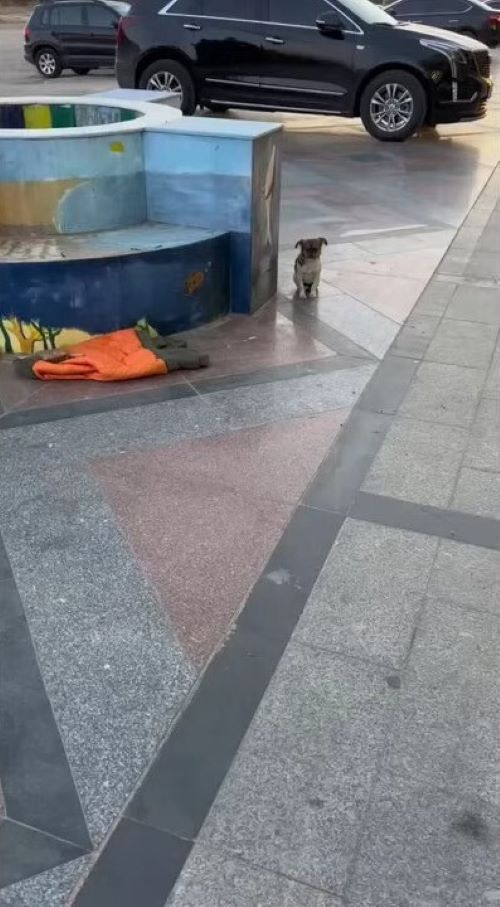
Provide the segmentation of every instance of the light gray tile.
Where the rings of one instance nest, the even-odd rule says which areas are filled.
[[[275,874],[237,859],[222,854],[198,844],[194,848],[167,903],[168,907],[342,907],[341,902],[327,893],[301,885],[283,876]]]
[[[500,280],[500,259],[497,252],[487,251],[480,251],[481,247],[481,241],[479,241],[478,246],[475,251],[471,260],[467,267],[466,272],[468,276],[475,276],[487,279]]]
[[[500,347],[497,347],[493,358],[484,389],[484,395],[496,399],[500,399]]]
[[[471,424],[475,414],[481,389],[485,380],[485,372],[475,369],[424,361],[420,366],[414,379],[399,410],[400,414],[413,418],[466,427]]]
[[[454,796],[437,789],[422,789],[395,782],[393,777],[384,776],[376,786],[372,804],[364,822],[365,831],[359,856],[355,865],[353,882],[348,891],[348,903],[356,907],[438,907],[488,907],[497,903],[500,890],[500,825],[497,811],[466,796]]]
[[[463,607],[500,615],[500,552],[452,542],[441,541],[438,553],[429,584],[429,594],[446,598]]]
[[[473,286],[463,285],[458,288],[446,310],[446,318],[461,320],[469,322],[481,322],[493,325],[500,325],[500,288],[471,287]]]
[[[66,907],[71,903],[70,896],[72,891],[78,883],[79,879],[85,877],[92,860],[92,856],[86,856],[55,868],[2,889],[0,893],[0,907]]]
[[[420,314],[412,314],[405,324],[396,338],[391,348],[391,355],[404,356],[412,358],[422,358],[437,327],[439,320],[437,316],[424,315]]]
[[[449,319],[444,319],[439,326],[428,348],[425,359],[436,362],[447,363],[481,369],[488,368],[495,346],[498,334],[498,327],[495,325]]]
[[[452,508],[458,510],[500,520],[500,473],[484,472],[465,467],[460,472],[456,490],[452,500]]]
[[[499,670],[500,622],[496,617],[459,608],[444,600],[429,598],[411,652],[408,666],[405,671],[393,725],[389,733],[385,767],[396,774],[424,783],[447,788],[458,795],[477,796],[500,809],[500,674]]]
[[[450,251],[445,257],[438,269],[438,273],[449,276],[462,276],[466,269],[468,261],[469,253],[458,250],[456,251]]]
[[[500,399],[485,399],[481,401],[471,434],[470,442],[464,460],[464,465],[479,469],[489,470],[500,472]]]
[[[362,487],[366,491],[423,504],[445,507],[449,504],[468,439],[468,433],[462,428],[403,419],[395,419],[380,450],[375,459]]]
[[[339,894],[343,889],[381,747],[386,736],[387,716],[395,694],[387,682],[385,671],[295,644],[291,642],[282,660],[201,832],[203,842],[301,882]]]
[[[426,315],[436,317],[441,317],[444,313],[448,304],[456,289],[457,284],[451,281],[443,282],[431,281],[420,297],[418,302],[413,311],[413,314]]]
[[[296,636],[303,641],[335,651],[377,660],[391,667],[399,667],[407,654],[429,574],[437,547],[437,541],[426,536],[371,524],[348,520],[327,559],[297,627]]]

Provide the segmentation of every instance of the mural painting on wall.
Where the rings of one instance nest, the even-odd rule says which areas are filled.
[[[66,348],[87,339],[91,336],[88,332],[72,328],[68,329],[43,326],[37,321],[25,322],[15,317],[0,317],[0,352],[11,354],[29,355],[37,352],[59,348]],[[157,332],[145,319],[142,319],[134,326],[148,331],[151,336],[156,336]]]

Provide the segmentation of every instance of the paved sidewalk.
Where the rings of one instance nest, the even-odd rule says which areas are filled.
[[[489,179],[500,157],[495,106],[490,120],[447,138],[425,135],[401,148],[381,149],[354,127],[333,141],[329,130],[285,132],[280,298],[251,319],[231,318],[201,330],[196,341],[213,356],[210,370],[124,388],[57,387],[16,380],[7,357],[0,362],[0,907],[166,907],[214,907],[380,905],[481,907],[475,862],[483,874],[486,907],[498,900],[493,804],[497,757],[493,707],[496,661],[493,612],[498,542],[496,417],[497,383],[486,360],[495,361],[499,281],[496,261],[498,174]],[[294,302],[290,285],[291,247],[303,231],[330,237],[319,302]],[[476,583],[466,558],[479,559],[480,622],[465,626]],[[399,893],[400,866],[408,874]],[[482,646],[484,666],[475,670]]]
[[[463,226],[424,294],[359,401],[332,462],[320,470],[302,503],[327,519],[333,544],[283,656],[168,903],[169,907],[280,907],[285,904],[295,907],[415,907],[487,907],[500,902],[500,401],[500,174],[498,170]],[[305,509],[297,521],[295,544],[306,552],[292,563],[285,547],[263,579],[269,584],[267,611],[251,600],[240,619],[233,640],[241,636],[257,658],[278,640],[288,617],[271,609],[283,602],[283,586],[292,600],[310,579],[306,574],[314,553]],[[371,438],[368,463],[365,439]]]

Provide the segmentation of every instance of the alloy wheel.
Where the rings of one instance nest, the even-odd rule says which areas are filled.
[[[370,101],[370,116],[375,126],[383,132],[394,133],[408,126],[412,118],[414,110],[414,102],[410,91],[403,85],[396,83],[387,83],[379,87],[374,93]]]
[[[175,97],[174,102],[176,106],[181,107],[183,98],[183,92],[182,87],[177,77],[171,73],[166,71],[160,71],[153,74],[149,79],[147,83],[147,90],[158,91],[170,91]]]
[[[38,56],[38,66],[43,75],[50,76],[54,74],[56,70],[56,61],[52,53],[44,52]]]

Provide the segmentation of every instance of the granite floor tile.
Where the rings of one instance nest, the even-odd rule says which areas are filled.
[[[330,350],[315,339],[302,327],[292,323],[277,311],[275,304],[271,303],[265,306],[250,319],[244,316],[234,316],[222,322],[200,328],[184,335],[186,340],[195,348],[210,355],[211,365],[206,369],[183,373],[188,380],[204,380],[211,377],[244,373],[258,369],[313,360],[332,355]]]
[[[342,907],[341,902],[327,893],[297,883],[283,876],[272,873],[238,859],[221,854],[214,850],[196,844],[165,907],[250,907],[327,907]]]
[[[205,660],[227,630],[234,613],[238,611],[291,516],[293,508],[304,492],[336,436],[344,416],[336,413],[307,420],[257,428],[219,438],[95,463],[94,468],[139,562],[152,582],[187,653],[199,665]],[[283,468],[284,457],[289,465]]]
[[[75,859],[68,863],[38,874],[22,881],[8,886],[0,890],[0,907],[67,907],[71,902],[71,893],[79,878],[84,876],[85,872],[91,861],[91,855]]]
[[[462,428],[396,418],[389,430],[385,439],[362,486],[365,491],[423,504],[445,507],[449,505],[468,439],[468,433]]]
[[[471,260],[467,267],[467,275],[473,277],[479,277],[483,279],[500,280],[500,260],[497,252],[487,251],[481,251],[481,242],[479,242],[477,247]]]
[[[325,272],[324,281],[368,306],[373,310],[397,323],[402,324],[413,308],[425,286],[425,280],[390,276],[391,275],[342,272]]]
[[[498,325],[448,319],[444,319],[439,325],[426,353],[426,359],[432,361],[479,369],[488,369],[496,343],[498,335]]]
[[[326,324],[343,334],[351,341],[381,359],[397,333],[398,327],[395,323],[353,297],[331,286],[324,285],[319,302],[314,301],[307,303],[308,309],[321,323]]]
[[[491,398],[500,399],[500,348],[497,347],[488,374],[484,390],[484,395]]]
[[[402,356],[410,358],[420,359],[424,356],[439,321],[439,317],[422,314],[417,314],[413,313],[402,328],[395,340],[391,349],[391,355]]]
[[[348,866],[360,827],[379,753],[385,737],[388,711],[391,707],[394,692],[386,681],[385,671],[291,643],[287,649],[235,761],[221,788],[201,833],[202,842],[300,882],[335,893],[343,891]]]
[[[372,803],[363,823],[364,835],[354,869],[354,878],[348,889],[348,903],[356,907],[414,907],[488,907],[497,902],[500,889],[500,824],[498,812],[465,794],[453,795],[438,789],[416,787],[402,782],[396,786],[393,776],[381,778],[375,788]]]
[[[480,393],[485,380],[485,371],[453,365],[424,361],[420,366],[413,382],[399,410],[400,414],[410,418],[451,425],[467,427],[472,423],[476,411]]]
[[[443,245],[439,248],[428,249],[422,248],[416,251],[414,241],[413,248],[399,251],[398,244],[405,241],[392,236],[381,239],[364,242],[362,247],[374,246],[378,243],[385,245],[385,249],[380,249],[379,255],[373,252],[369,258],[358,261],[349,260],[339,263],[338,272],[350,272],[363,273],[372,276],[385,276],[400,279],[402,274],[407,279],[419,280],[429,278],[439,263],[447,246]],[[329,268],[335,269],[335,263],[330,263]],[[408,244],[412,244],[410,238],[406,237]]]
[[[464,608],[500,615],[500,552],[447,541],[441,541],[429,584],[429,595],[445,598]]]
[[[500,809],[500,749],[498,743],[500,732],[500,683],[498,670],[500,638],[500,622],[497,617],[461,609],[444,600],[430,597],[427,603],[413,645],[408,666],[405,671],[392,727],[388,735],[385,768],[412,781],[447,789],[460,796],[466,794],[477,797]]]
[[[408,652],[438,542],[426,536],[371,524],[348,520],[339,536],[326,561],[297,627],[296,635],[299,640],[333,651],[375,660],[392,668],[400,667]]]
[[[473,468],[500,472],[500,399],[483,399],[480,404],[471,434],[469,445],[464,460],[464,465]]]
[[[375,370],[375,362],[358,367],[304,376],[288,380],[216,392],[206,396],[165,402],[129,409],[125,418],[122,412],[111,412],[52,423],[9,429],[2,433],[2,470],[0,477],[8,486],[19,478],[19,470],[25,469],[28,477],[33,468],[49,468],[55,465],[147,447],[156,447],[164,443],[170,444],[194,438],[211,436],[260,424],[323,413],[352,406]]]
[[[89,476],[77,470],[58,470],[37,476],[38,507],[12,509],[2,529],[37,652],[38,660],[93,839],[100,840],[133,788],[193,682],[193,672],[154,593],[135,564],[108,507]],[[47,533],[47,507],[51,513],[49,544],[41,554],[40,542]],[[25,486],[11,491],[12,503],[29,488]]]
[[[451,503],[452,509],[500,520],[500,473],[486,472],[465,467],[460,472],[456,489]]]
[[[458,288],[446,311],[446,318],[461,320],[467,322],[480,322],[493,325],[500,325],[500,288],[488,288],[463,285]]]
[[[129,490],[129,496],[140,495],[139,491],[133,489],[139,475],[141,487],[145,482],[149,488],[141,488],[141,492],[169,497],[176,483],[184,481],[223,487],[267,501],[272,500],[283,503],[295,503],[314,476],[318,468],[351,411],[339,409],[334,412],[245,429],[221,436],[187,442],[171,447],[162,447],[95,461],[93,471],[104,481]]]

